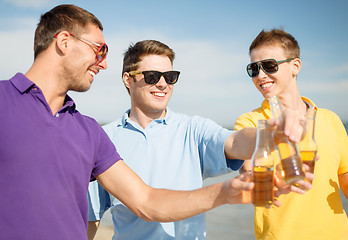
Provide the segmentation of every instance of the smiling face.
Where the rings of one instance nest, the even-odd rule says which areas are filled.
[[[131,112],[141,112],[149,117],[154,118],[159,118],[165,116],[165,110],[170,99],[172,95],[174,85],[170,84],[167,84],[163,76],[161,78],[158,83],[151,85],[145,83],[143,74],[136,75],[132,77],[127,73],[125,73],[124,80],[125,84],[129,90],[130,95],[131,99],[131,103],[132,107]],[[171,71],[172,69],[172,65],[170,60],[167,56],[161,55],[145,55],[139,63],[139,67],[136,71],[142,71],[153,70],[162,72]]]
[[[297,92],[296,77],[301,65],[299,59],[295,59],[289,62],[279,63],[278,71],[272,74],[266,74],[260,67],[259,75],[252,78],[252,80],[255,86],[266,99],[273,96],[278,96],[291,94]],[[252,50],[250,56],[251,62],[255,62],[266,59],[274,59],[278,61],[288,59],[285,55],[284,51],[281,47],[272,45],[273,46],[260,46]]]
[[[90,87],[93,81],[95,76],[99,71],[107,68],[106,60],[99,62],[96,57],[97,47],[89,42],[81,40],[73,36],[69,36],[70,43],[72,47],[71,53],[68,59],[65,59],[64,63],[63,72],[61,75],[61,79],[64,79],[68,90],[71,90],[81,92],[87,91]],[[95,25],[90,24],[88,27],[88,31],[78,36],[84,39],[100,44],[104,43],[103,35],[101,30]]]

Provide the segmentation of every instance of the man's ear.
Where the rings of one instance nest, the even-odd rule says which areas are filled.
[[[296,77],[300,71],[301,69],[301,60],[298,58],[294,58],[296,59],[292,60],[292,75]]]
[[[123,80],[124,84],[126,87],[126,88],[130,89],[133,79],[132,75],[131,77],[130,74],[128,72],[124,72],[123,76]]]
[[[57,52],[61,55],[65,55],[66,54],[68,50],[69,38],[71,37],[68,31],[62,31],[55,35],[56,41],[56,48]]]

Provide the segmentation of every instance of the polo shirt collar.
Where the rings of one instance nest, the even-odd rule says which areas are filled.
[[[27,78],[24,74],[20,73],[17,73],[15,76],[10,79],[10,81],[14,86],[21,94],[25,93],[25,92],[30,90],[35,84]]]
[[[21,73],[17,73],[15,76],[10,79],[10,81],[18,91],[22,94],[23,94],[30,91],[33,87],[35,87],[39,88],[36,84],[29,80],[25,75]],[[66,95],[62,109],[69,107],[70,108],[73,110],[77,109],[76,108],[76,105],[72,98],[70,96]]]
[[[171,119],[173,114],[171,110],[167,108],[166,109],[166,114],[164,118],[156,119],[151,122],[155,122],[160,124],[164,124],[167,125],[170,120]],[[128,109],[124,114],[121,120],[121,124],[120,125],[124,126],[128,123],[133,123],[133,122],[129,117],[130,109]]]
[[[128,109],[123,115],[122,117],[121,124],[118,125],[121,126],[119,125],[124,126],[128,123],[127,122],[131,121],[129,118],[130,109]]]
[[[305,97],[301,97],[302,99],[309,108],[313,108],[317,110],[318,109],[315,103],[311,100],[310,99]]]
[[[68,95],[66,95],[64,102],[64,107],[66,107],[70,108],[75,111],[76,107],[76,105],[72,98]]]

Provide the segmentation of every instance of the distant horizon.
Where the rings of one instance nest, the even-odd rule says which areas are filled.
[[[344,126],[347,133],[348,135],[348,122],[342,122]],[[234,128],[233,124],[232,126],[221,126],[223,127],[230,130],[233,130],[233,126]],[[111,122],[101,123],[103,122],[97,122],[102,126],[110,123],[112,122],[111,120]],[[114,121],[117,120],[116,118],[115,120],[112,120]]]

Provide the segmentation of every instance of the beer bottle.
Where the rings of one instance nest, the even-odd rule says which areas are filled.
[[[279,124],[273,132],[273,138],[276,148],[278,151],[280,159],[282,171],[283,176],[286,183],[290,184],[294,183],[299,180],[304,179],[305,174],[302,165],[301,157],[296,144],[294,142],[290,141],[288,137],[284,134],[284,128],[285,124],[284,119],[284,114],[281,105],[277,96],[272,96],[274,97],[269,98],[269,102],[272,112],[273,118],[278,120]]]
[[[309,172],[314,173],[315,162],[316,158],[317,150],[317,145],[314,136],[315,119],[316,113],[316,109],[312,108],[307,109],[306,128],[306,133],[303,138],[298,145],[301,157],[303,163],[307,164],[309,167]]]
[[[266,120],[258,120],[257,135],[256,144],[254,152],[251,159],[252,163],[252,176],[254,184],[253,195],[253,205],[258,206],[268,207],[272,205],[274,198],[273,187],[274,189],[274,161],[269,148],[269,141],[271,137]]]

